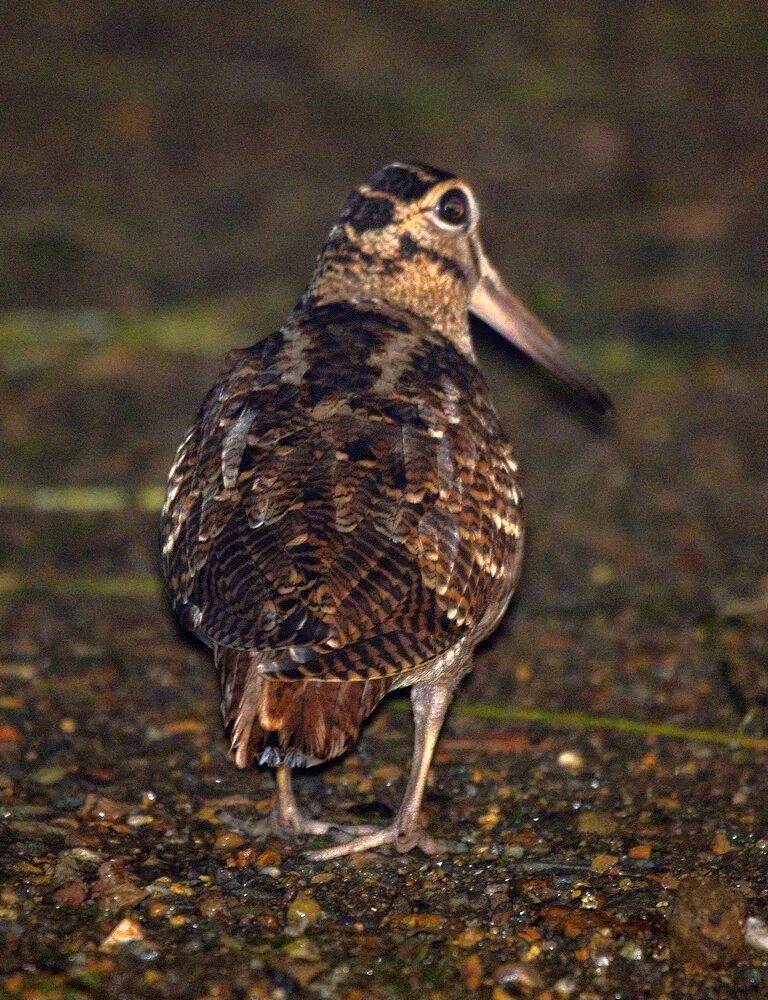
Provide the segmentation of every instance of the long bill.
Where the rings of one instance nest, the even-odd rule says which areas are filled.
[[[573,390],[575,394],[599,414],[611,413],[614,408],[610,399],[586,372],[582,369],[548,329],[532,314],[518,298],[511,293],[497,273],[483,256],[482,261],[482,275],[472,294],[469,305],[470,311]]]

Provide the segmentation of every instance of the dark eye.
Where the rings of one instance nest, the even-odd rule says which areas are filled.
[[[466,194],[459,188],[452,188],[444,193],[437,204],[435,211],[440,221],[450,226],[460,226],[467,221],[469,214],[469,206]]]

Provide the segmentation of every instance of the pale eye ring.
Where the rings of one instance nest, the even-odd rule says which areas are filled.
[[[446,190],[437,203],[434,210],[436,218],[444,225],[454,228],[464,226],[469,219],[470,211],[469,201],[466,194],[461,188],[456,187]]]

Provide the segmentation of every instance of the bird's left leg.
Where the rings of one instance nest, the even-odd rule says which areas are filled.
[[[293,791],[291,768],[287,763],[276,766],[276,786],[274,803],[268,816],[258,821],[244,821],[229,814],[219,816],[227,826],[247,836],[260,837],[272,835],[286,839],[290,839],[303,835],[325,835],[332,829],[333,824],[310,819],[301,813]]]
[[[406,790],[395,820],[391,826],[356,837],[344,844],[323,850],[307,852],[316,860],[327,860],[393,843],[398,852],[406,852],[417,846],[427,854],[446,853],[462,849],[460,845],[438,840],[429,835],[418,822],[428,773],[435,747],[454,688],[425,684],[412,687],[411,696],[415,727],[412,766]]]

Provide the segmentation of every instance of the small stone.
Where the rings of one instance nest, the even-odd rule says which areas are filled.
[[[195,895],[195,891],[189,886],[184,883],[174,882],[168,885],[169,891],[176,895],[180,895],[188,897],[191,897]]]
[[[91,821],[115,822],[124,817],[130,808],[128,804],[90,793],[86,797],[79,814],[82,818]]]
[[[102,863],[103,856],[85,846],[73,846],[64,853],[76,860],[85,864],[90,864],[94,865]]]
[[[576,992],[577,986],[575,979],[570,976],[565,976],[556,982],[552,988],[554,992],[557,996],[570,996]]]
[[[561,751],[557,758],[557,764],[561,767],[573,771],[577,771],[583,768],[584,764],[584,758],[580,752],[572,750]]]
[[[104,949],[113,949],[134,941],[144,940],[144,934],[140,925],[133,918],[126,917],[118,923],[109,935],[102,941],[101,946]]]
[[[232,855],[227,858],[227,867],[250,867],[256,865],[255,853],[252,846],[244,846],[239,849]]]
[[[635,942],[629,942],[623,946],[619,952],[620,956],[630,961],[640,961],[643,957],[643,951],[639,944]]]
[[[518,996],[522,997],[531,995],[536,991],[543,988],[543,983],[541,977],[535,967],[528,963],[510,963],[502,964],[496,971],[495,979],[506,995]],[[497,996],[494,991],[494,1000]]]
[[[211,888],[204,891],[200,896],[197,902],[197,906],[198,910],[202,916],[207,918],[212,919],[226,915],[227,911],[226,903],[222,892],[216,889]]]
[[[579,813],[577,825],[578,831],[585,834],[595,834],[603,836],[607,836],[615,832],[617,828],[617,824],[615,820],[607,814],[599,812],[584,811]]]
[[[322,911],[320,906],[311,894],[302,889],[289,904],[286,915],[286,932],[300,936],[310,926],[317,922],[320,918]]]
[[[715,834],[712,844],[711,849],[715,855],[720,856],[735,849],[726,832],[722,829],[718,829]]]
[[[478,928],[465,928],[452,942],[458,947],[464,949],[468,949],[473,947],[485,938],[486,934]]]
[[[146,814],[135,814],[127,817],[126,821],[127,825],[132,828],[138,828],[143,826],[150,825],[154,822],[154,817]]]
[[[305,937],[298,937],[284,945],[283,950],[285,954],[292,958],[310,962],[316,962],[321,960],[321,954],[319,949],[315,943]]]
[[[745,939],[747,944],[751,947],[759,949],[763,951],[768,951],[768,923],[757,917],[750,917],[746,919],[745,934]]]
[[[88,895],[88,888],[81,879],[77,878],[68,881],[59,886],[53,893],[53,898],[57,904],[72,908],[77,908],[83,904]]]
[[[172,909],[172,905],[160,898],[151,898],[147,905],[147,915],[153,919],[165,917]]]
[[[593,890],[586,889],[588,890],[583,891],[580,897],[580,904],[582,909],[591,910],[599,909],[604,904],[604,898],[598,893]]]
[[[650,858],[652,854],[652,847],[648,844],[639,844],[632,847],[629,851],[629,857],[635,859],[642,859],[646,860]]]
[[[289,982],[297,984],[302,990],[326,968],[324,962],[314,962],[282,956],[270,962],[270,966],[279,970],[288,977]],[[288,996],[282,988],[279,992],[252,992],[248,994],[250,1000],[265,1000],[269,997]],[[352,995],[345,993],[345,997],[352,999]],[[298,994],[292,991],[290,996],[298,996]],[[364,995],[360,994],[362,1000]]]
[[[477,991],[481,986],[483,978],[483,968],[481,960],[477,954],[473,954],[468,956],[462,964],[461,969],[461,977],[465,987],[469,990],[473,992]]]
[[[591,869],[593,872],[601,874],[606,872],[618,862],[619,858],[615,855],[599,854],[593,858],[591,865]]]
[[[46,765],[37,769],[31,773],[30,778],[34,781],[45,786],[55,784],[67,777],[71,773],[72,768],[61,765]]]
[[[259,868],[279,866],[283,862],[283,857],[278,851],[267,849],[260,853],[255,859],[255,867]]]
[[[109,861],[99,867],[97,880],[91,887],[91,897],[97,900],[102,909],[108,912],[115,911],[133,906],[145,898],[147,890],[137,884],[136,878],[128,874],[121,862]]]
[[[310,882],[314,885],[318,885],[325,884],[334,880],[335,877],[333,873],[321,872],[311,878]]]
[[[436,914],[419,913],[415,914],[396,915],[390,918],[388,923],[397,927],[416,930],[436,930],[441,928],[445,923],[445,918]]]
[[[246,838],[240,834],[233,830],[223,830],[217,834],[214,845],[215,850],[232,850],[236,848],[241,847],[247,843]]]
[[[669,922],[671,956],[680,964],[692,963],[706,967],[721,966],[738,961],[743,955],[745,946],[746,902],[744,895],[728,883],[722,876],[715,874],[690,874],[681,878]]]

